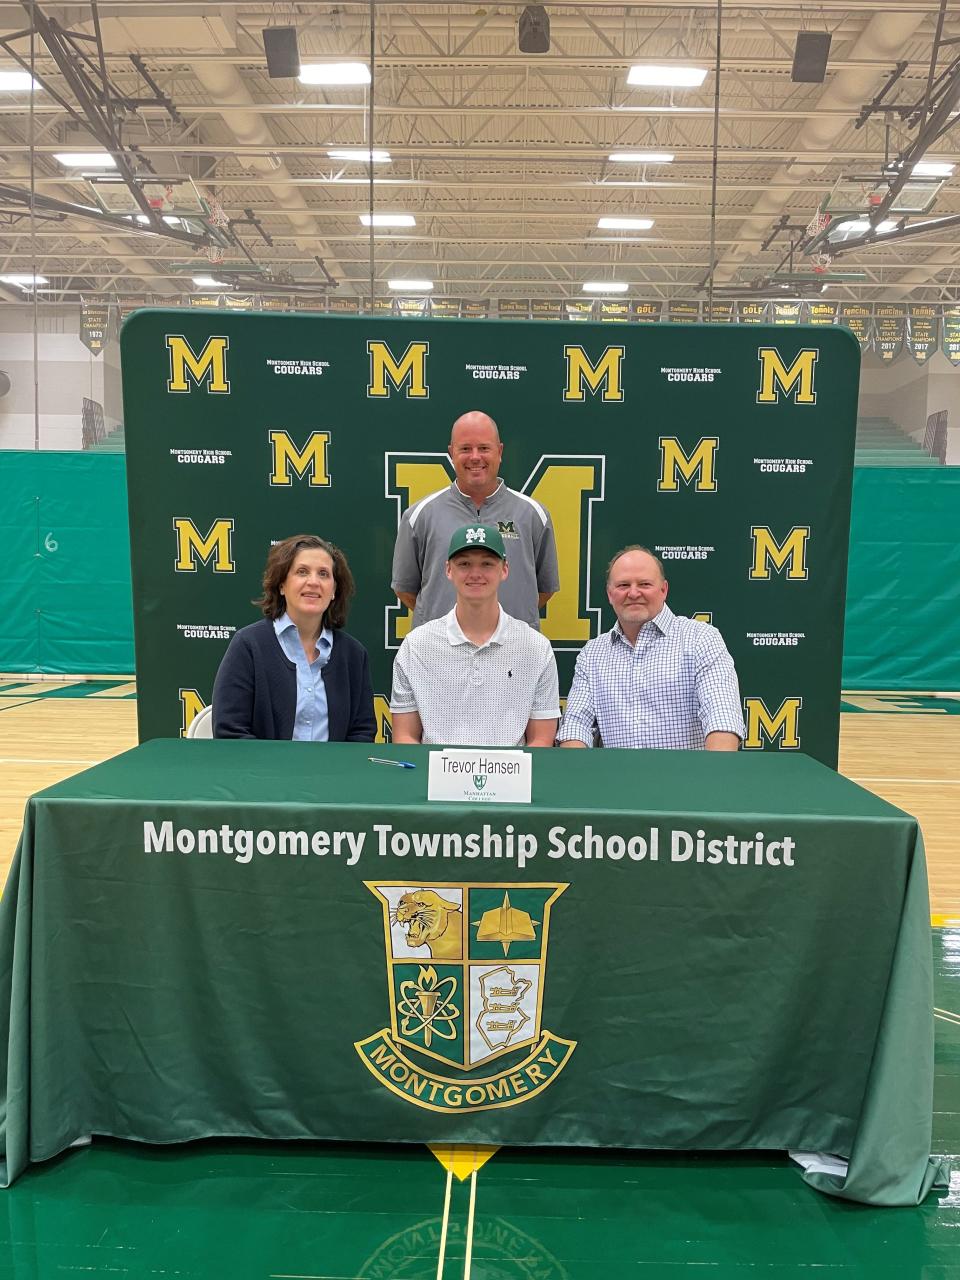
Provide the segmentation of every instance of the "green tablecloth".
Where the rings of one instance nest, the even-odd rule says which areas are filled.
[[[427,749],[376,747],[376,754],[415,762],[409,770],[368,763],[365,745],[155,740],[32,797],[0,913],[5,1045],[2,1133],[6,1182],[88,1133],[159,1143],[219,1135],[392,1141],[821,1151],[850,1161],[846,1174],[804,1173],[818,1189],[873,1204],[914,1205],[943,1174],[930,1154],[933,1062],[931,955],[925,863],[915,820],[803,756],[612,751],[535,753],[532,806],[427,804]]]

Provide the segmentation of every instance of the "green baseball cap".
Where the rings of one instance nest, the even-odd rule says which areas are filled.
[[[498,529],[487,525],[469,525],[456,530],[451,538],[447,559],[451,558],[460,551],[475,549],[487,550],[505,562],[507,558],[502,537]]]

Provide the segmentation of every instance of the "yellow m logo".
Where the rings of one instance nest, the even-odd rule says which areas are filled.
[[[214,573],[233,573],[235,568],[232,556],[232,532],[235,524],[232,518],[222,518],[214,520],[207,535],[201,535],[197,527],[191,519],[184,517],[175,517],[172,522],[177,538],[177,554],[174,568],[178,572],[196,572],[198,563],[209,564],[212,558]]]
[[[764,737],[772,744],[779,738],[778,748],[786,750],[799,748],[798,718],[802,702],[802,697],[785,697],[776,712],[770,713],[762,699],[758,697],[745,697],[744,702],[746,713],[746,737],[743,743],[744,749],[761,749]]]
[[[757,350],[760,367],[760,385],[756,397],[757,404],[774,404],[778,402],[781,392],[787,396],[792,395],[796,404],[812,405],[816,403],[814,384],[815,365],[820,353],[817,349],[802,349],[788,368],[777,349],[772,347],[762,347]]]
[[[327,457],[330,433],[326,431],[312,431],[302,450],[298,449],[289,434],[282,430],[271,430],[268,434],[272,450],[272,462],[269,485],[282,487],[291,486],[293,482],[291,470],[301,479],[309,472],[309,487],[329,487],[331,482],[327,464]]]
[[[418,341],[410,342],[400,360],[395,359],[388,345],[382,341],[369,340],[366,345],[370,358],[370,379],[366,394],[372,398],[384,398],[390,396],[390,388],[387,384],[387,379],[397,391],[404,389],[407,398],[428,398],[429,390],[425,380],[426,362],[429,346],[428,342]]]
[[[792,581],[805,580],[809,577],[806,559],[807,544],[810,533],[810,526],[794,526],[782,543],[778,543],[767,526],[753,526],[750,531],[753,542],[753,561],[749,575],[750,579],[769,579],[771,565],[778,574],[787,566],[786,579]]]
[[[207,382],[207,392],[229,394],[230,386],[226,376],[226,352],[230,343],[226,336],[212,336],[208,338],[199,355],[195,355],[186,339],[178,335],[169,335],[165,338],[170,360],[170,377],[167,384],[168,391],[174,393],[187,393],[192,389],[187,374],[197,387]]]
[[[179,698],[181,706],[181,727],[180,736],[185,737],[190,725],[195,718],[206,706],[196,689],[182,687],[179,691]]]
[[[719,437],[703,437],[688,456],[676,437],[660,437],[661,471],[657,489],[661,492],[678,492],[681,479],[688,486],[693,480],[695,492],[716,492],[717,486],[715,475],[715,456],[719,443]]]
[[[622,402],[624,398],[622,383],[621,366],[625,351],[624,346],[608,346],[596,364],[592,364],[583,348],[575,345],[568,345],[563,348],[566,364],[566,383],[563,395],[564,401],[581,402],[585,400],[584,384],[593,396],[600,390],[602,402]]]

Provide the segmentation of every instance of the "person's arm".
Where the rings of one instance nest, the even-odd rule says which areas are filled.
[[[246,637],[239,632],[232,639],[222,660],[215,679],[212,698],[213,712],[213,736],[218,739],[239,738],[255,738],[252,725],[254,693],[254,679],[252,653]]]
[[[526,726],[525,735],[525,745],[529,747],[553,747],[557,730],[558,718],[550,719],[531,719]]]
[[[542,609],[556,592],[546,592],[542,591],[538,593],[538,608]]]
[[[596,727],[596,711],[587,662],[582,649],[577,658],[574,677],[568,696],[565,711],[558,730],[558,745],[567,748],[585,748],[593,746]]]
[[[416,711],[408,712],[392,712],[392,743],[397,744],[419,744],[422,740],[422,726],[419,715]]]
[[[418,548],[406,513],[400,523],[397,533],[394,550],[391,577],[391,586],[399,601],[412,612],[422,583],[422,567],[420,563]]]
[[[376,735],[376,718],[374,706],[374,697],[367,650],[361,645],[361,658],[359,680],[355,689],[351,691],[351,719],[345,741],[374,742]]]
[[[555,536],[551,518],[547,511],[547,519],[535,551],[535,564],[538,594],[538,608],[542,609],[559,588],[559,572]]]
[[[704,735],[706,750],[737,751],[746,733],[742,712],[737,674],[731,657],[718,630],[705,624],[698,651],[696,682],[699,716]]]

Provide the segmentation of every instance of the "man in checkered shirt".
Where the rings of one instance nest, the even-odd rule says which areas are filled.
[[[661,560],[646,548],[632,545],[617,554],[610,563],[607,576],[607,594],[618,620],[612,630],[586,644],[578,655],[573,682],[557,739],[562,747],[592,747],[597,734],[605,747],[737,750],[745,734],[736,669],[719,633],[714,627],[673,613],[665,603],[668,589]]]
[[[550,643],[536,630],[502,610],[497,592],[510,573],[503,538],[494,526],[474,525],[457,529],[450,538],[445,573],[455,591],[456,604],[447,614],[413,629],[404,640],[394,662],[391,702],[393,742],[398,743],[440,743],[457,746],[514,747],[519,746],[553,746],[559,715],[558,673]]]

